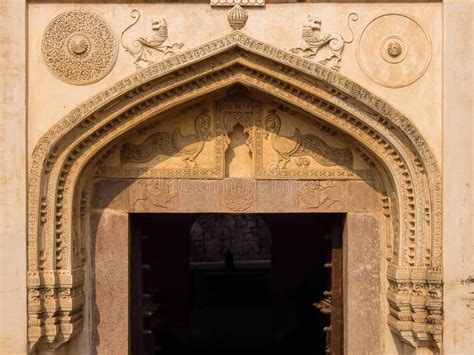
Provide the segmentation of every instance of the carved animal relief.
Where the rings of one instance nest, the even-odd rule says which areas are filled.
[[[157,121],[141,129],[141,134],[131,136],[120,147],[119,152],[112,152],[100,169],[99,174],[104,177],[178,177],[201,178],[244,177],[268,178],[323,179],[332,178],[357,179],[370,177],[369,167],[359,161],[355,170],[352,149],[346,145],[341,146],[341,142],[335,135],[325,132],[323,128],[308,123],[307,119],[284,113],[279,113],[270,105],[248,98],[244,92],[230,92],[227,97],[208,106],[215,106],[215,111],[208,108],[185,110],[173,120],[164,122]]]
[[[175,50],[181,49],[184,44],[182,43],[174,43],[170,45],[165,44],[168,39],[168,27],[166,19],[160,18],[152,21],[151,29],[153,34],[149,37],[139,37],[130,44],[126,44],[124,38],[125,33],[140,21],[141,14],[138,10],[134,9],[130,15],[134,21],[122,31],[121,38],[121,44],[125,51],[131,55],[134,59],[134,63],[137,69],[142,69],[144,64],[146,66],[152,64],[157,61],[152,59],[153,52],[158,52],[164,55],[173,54]]]
[[[113,152],[100,169],[99,174],[111,177],[139,176],[160,177],[176,177],[193,176],[197,178],[215,178],[222,177],[222,159],[217,159],[216,151],[222,152],[223,148],[223,137],[216,137],[216,125],[208,109],[204,108],[183,113],[181,117],[162,124],[158,121],[141,129],[142,133],[131,137],[121,145],[119,152]]]
[[[296,127],[292,137],[287,137],[280,134],[281,124],[281,120],[274,110],[271,110],[267,116],[265,122],[265,129],[267,133],[266,137],[270,140],[272,148],[278,155],[278,167],[281,169],[286,169],[286,167],[293,157],[301,157],[297,161],[297,165],[307,169],[310,161],[302,157],[311,157],[320,164],[326,166],[344,165],[351,169],[352,165],[352,151],[348,148],[335,148],[328,145],[321,139],[314,135],[310,134],[301,134],[300,130]]]
[[[313,124],[309,124],[304,118],[283,113],[279,113],[274,109],[269,109],[263,120],[261,151],[256,154],[257,175],[262,178],[309,179],[341,178],[350,179],[371,176],[366,165],[358,163],[355,170],[354,165],[354,158],[351,148],[346,146],[338,147],[341,143],[335,136],[324,132],[324,127],[318,127]]]
[[[208,110],[203,110],[203,112],[196,117],[194,126],[195,130],[195,134],[184,136],[181,131],[181,127],[177,127],[172,134],[165,132],[159,132],[152,134],[140,145],[135,145],[128,142],[122,145],[120,157],[122,165],[129,162],[138,163],[145,163],[153,159],[156,155],[175,156],[180,156],[186,168],[197,167],[196,159],[203,150],[206,140],[210,138],[211,122],[211,117],[207,114]]]
[[[358,15],[354,13],[350,13],[347,18],[347,24],[351,34],[351,39],[346,41],[341,34],[333,32],[321,32],[322,22],[320,18],[308,15],[303,26],[302,35],[302,39],[305,44],[301,47],[290,49],[290,51],[294,53],[315,61],[323,65],[327,65],[334,70],[339,70],[345,44],[353,43],[354,37],[354,32],[351,26],[351,21],[354,22],[358,20]]]
[[[344,208],[343,193],[338,185],[333,181],[327,180],[325,181],[309,181],[301,183],[298,191],[299,207],[303,210],[340,210]]]
[[[151,209],[156,210],[157,208],[166,210],[171,209],[176,206],[177,194],[177,184],[175,180],[155,179],[145,179],[143,180],[139,180],[131,187],[130,194],[130,208],[134,211],[148,211]]]

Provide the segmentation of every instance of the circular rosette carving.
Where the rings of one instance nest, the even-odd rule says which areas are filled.
[[[42,53],[44,61],[51,73],[60,80],[70,84],[81,85],[90,84],[98,81],[107,75],[114,66],[117,56],[118,48],[117,41],[111,28],[99,15],[93,13],[78,11],[69,11],[56,16],[49,24],[44,33],[42,41]]]
[[[431,42],[427,32],[413,19],[403,14],[386,14],[372,20],[364,29],[360,37],[358,52],[358,57],[361,68],[369,78],[383,86],[397,88],[407,86],[413,83],[421,77],[427,69],[431,59]]]
[[[251,207],[255,199],[255,193],[256,193],[254,184],[250,181],[243,179],[233,179],[225,181],[224,186],[223,200],[226,207],[233,211],[239,212],[247,210]]]

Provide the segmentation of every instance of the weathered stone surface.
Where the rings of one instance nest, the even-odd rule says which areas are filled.
[[[345,334],[347,338],[346,348],[349,354],[382,354],[382,347],[383,329],[380,325],[382,321],[382,313],[381,296],[382,292],[381,247],[380,231],[382,227],[382,223],[379,214],[369,214],[349,213],[347,216],[344,234],[345,238],[346,254],[345,267],[346,275],[344,279],[346,293],[346,313]]]
[[[27,257],[26,253],[27,247],[25,222],[27,218],[26,198],[27,174],[27,142],[26,133],[27,127],[26,86],[27,40],[25,34],[26,30],[27,6],[26,1],[6,0],[1,2],[0,9],[0,291],[0,352],[8,354],[25,354],[27,350],[27,313],[26,309],[27,299],[26,279]]]
[[[257,209],[259,213],[268,213],[279,212],[298,211],[298,198],[297,194],[298,188],[298,182],[293,180],[259,180],[257,183]]]
[[[178,180],[178,210],[181,212],[218,212],[218,206],[219,190],[218,181],[212,180]]]
[[[128,188],[133,181],[134,180],[118,179],[100,179],[94,183],[91,195],[91,209],[106,209],[127,210],[128,208]]]
[[[376,190],[374,181],[348,181],[345,186],[346,207],[348,211],[355,212],[360,212],[375,211],[380,209],[380,193]]]
[[[93,272],[93,279],[91,299],[91,308],[93,343],[91,344],[92,350],[100,354],[127,354],[129,342],[129,278],[129,241],[128,214],[119,212],[105,212],[101,214],[92,214],[91,219],[91,245]]]
[[[474,111],[472,92],[474,85],[473,65],[474,61],[473,40],[474,6],[472,1],[444,0],[443,5],[443,32],[444,36],[443,59],[444,66],[443,109],[443,159],[444,163],[443,198],[444,217],[443,224],[443,250],[445,290],[444,295],[444,330],[443,344],[445,354],[467,354],[474,349],[474,240],[473,232],[474,224],[474,125],[473,121]]]

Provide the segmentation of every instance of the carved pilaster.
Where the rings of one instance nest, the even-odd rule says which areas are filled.
[[[28,328],[28,339],[30,343],[40,347],[42,343],[47,343],[49,348],[57,348],[70,339],[82,329],[83,320],[82,315],[82,311],[85,300],[85,296],[83,292],[84,273],[80,268],[72,271],[50,271],[30,272],[28,276],[28,313],[29,317]]]
[[[415,347],[421,346],[425,346],[440,350],[442,333],[442,288],[441,269],[434,270],[423,267],[402,267],[391,264],[388,268],[388,272],[389,288],[387,294],[390,307],[389,325],[392,332],[398,334],[403,341]]]

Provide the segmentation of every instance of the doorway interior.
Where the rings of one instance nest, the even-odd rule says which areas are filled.
[[[132,354],[158,354],[163,355],[186,354],[255,354],[270,353],[283,355],[290,354],[343,354],[343,230],[345,215],[331,213],[228,214],[177,214],[173,213],[151,214],[130,214],[130,271],[130,321]]]

